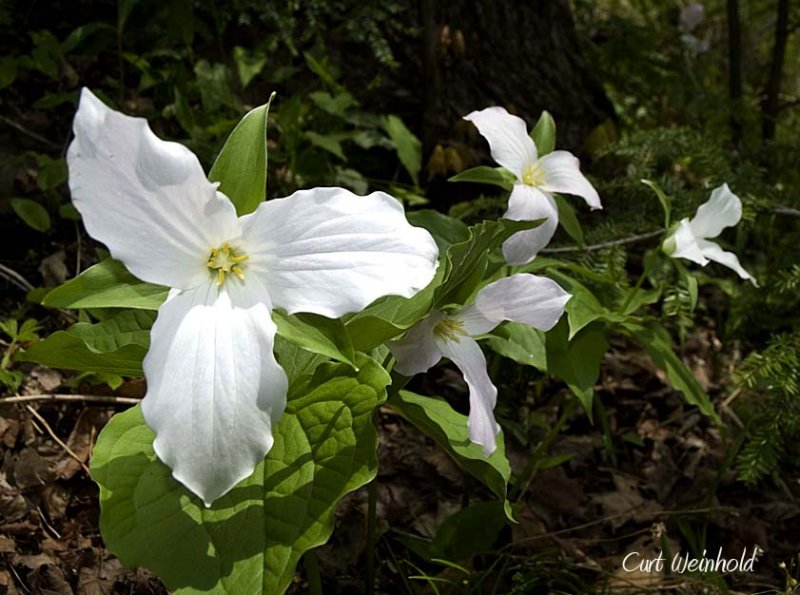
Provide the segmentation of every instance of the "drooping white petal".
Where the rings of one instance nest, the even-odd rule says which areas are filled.
[[[543,331],[550,330],[559,320],[571,295],[562,289],[557,283],[550,279],[529,274],[515,274],[489,284],[479,291],[473,303],[463,310],[459,318],[463,321],[465,330],[471,335],[486,333],[502,322],[508,320],[522,323]],[[479,314],[480,318],[474,315]]]
[[[703,255],[708,259],[723,265],[735,271],[742,279],[747,280],[757,285],[755,278],[746,271],[741,265],[736,255],[731,252],[725,251],[715,243],[705,240],[700,240],[699,244]]]
[[[582,197],[592,209],[601,209],[602,207],[598,193],[581,172],[579,160],[573,155],[566,151],[559,150],[550,153],[542,157],[539,162],[544,176],[544,182],[541,187],[544,191],[570,194]]]
[[[161,306],[151,333],[151,345],[143,364],[149,388],[141,407],[146,421],[156,434],[154,448],[158,457],[172,469],[174,477],[209,505],[250,474],[273,445],[272,429],[285,408],[287,385],[285,373],[273,357],[273,344],[276,328],[271,318],[268,295],[256,280],[247,278],[245,285],[233,277],[219,287],[209,282],[171,298]]]
[[[689,224],[693,232],[697,238],[714,238],[720,235],[724,228],[734,226],[742,219],[742,206],[740,198],[732,193],[727,184],[723,185],[713,190],[708,201],[700,206]]]
[[[412,327],[403,339],[390,343],[389,347],[396,360],[394,368],[397,372],[409,377],[426,371],[438,363],[442,356],[442,352],[434,338],[433,329],[445,316],[438,312],[434,312],[425,319]]]
[[[501,107],[490,107],[482,110],[474,111],[463,118],[472,122],[481,134],[488,141],[492,158],[499,164],[513,173],[520,180],[526,168],[537,161],[537,152],[535,144],[528,134],[526,122],[521,118],[511,114],[505,109]]]
[[[410,226],[400,203],[385,193],[377,192],[362,197],[340,188],[316,188],[298,191],[289,197],[263,202],[254,213],[243,217],[243,250],[250,258],[247,264],[248,274],[258,275],[269,290],[274,306],[284,308],[289,312],[311,312],[334,318],[362,309],[377,298],[387,295],[412,296],[432,280],[437,266],[438,250],[433,239],[425,229]]]
[[[195,155],[179,143],[161,141],[155,136],[144,119],[129,117],[110,109],[84,87],[73,126],[75,137],[68,150],[69,184],[74,205],[81,214],[89,235],[106,245],[114,257],[122,261],[133,274],[144,281],[185,289],[195,286],[209,278],[206,263],[211,249],[239,235],[239,225],[234,207],[207,179]]]
[[[489,455],[496,449],[496,436],[500,430],[493,413],[496,402],[497,390],[489,378],[486,367],[486,360],[479,346],[475,340],[467,336],[461,336],[458,341],[438,339],[438,343],[445,357],[449,358],[461,371],[469,388],[469,397],[470,409],[468,419],[469,436],[472,442],[483,446],[484,454]]]
[[[685,258],[703,266],[707,264],[708,260],[704,255],[699,243],[701,239],[696,237],[691,228],[688,217],[681,220],[679,225],[675,232],[665,241],[665,246],[674,244],[674,251],[669,255],[675,258]]]
[[[513,265],[525,264],[533,260],[538,252],[547,245],[555,232],[558,224],[558,212],[556,204],[552,196],[531,186],[516,183],[509,198],[509,205],[504,217],[514,220],[526,220],[547,219],[542,224],[533,229],[516,233],[503,244],[503,251],[507,263]]]

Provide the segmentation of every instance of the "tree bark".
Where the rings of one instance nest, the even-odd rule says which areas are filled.
[[[731,106],[730,125],[733,144],[738,148],[741,143],[742,134],[741,111],[742,84],[741,49],[741,32],[739,12],[739,0],[727,0],[728,47],[729,55],[729,94]]]
[[[778,0],[775,33],[775,39],[769,73],[762,100],[761,112],[762,118],[762,139],[766,141],[774,139],[776,130],[776,123],[780,108],[779,100],[785,54],[789,31],[789,0]]]

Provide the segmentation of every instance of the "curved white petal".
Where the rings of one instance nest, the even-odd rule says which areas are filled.
[[[547,219],[542,224],[533,229],[516,233],[503,244],[503,251],[507,263],[513,265],[525,264],[533,260],[538,252],[547,245],[555,232],[558,224],[558,212],[556,204],[552,196],[533,187],[522,184],[516,184],[510,196],[508,209],[504,216],[509,219],[516,220],[526,220]]]
[[[442,353],[434,338],[433,328],[445,317],[440,312],[435,312],[411,328],[403,339],[390,343],[389,347],[396,360],[394,370],[406,376],[412,376],[418,373],[423,373],[438,363],[442,357]]]
[[[741,265],[736,255],[732,252],[724,251],[721,247],[714,243],[706,240],[700,240],[700,247],[704,256],[708,259],[723,265],[735,271],[743,280],[748,280],[757,286],[755,278],[746,271]]]
[[[703,266],[707,264],[708,260],[704,255],[699,243],[701,239],[696,237],[691,228],[688,217],[681,220],[679,225],[675,232],[665,241],[665,245],[674,243],[675,247],[674,251],[669,255],[674,258],[685,258]]]
[[[602,207],[598,193],[581,172],[579,160],[573,155],[567,151],[559,150],[550,153],[542,157],[539,162],[544,178],[544,182],[541,187],[543,191],[566,193],[582,197],[592,209],[602,209]]]
[[[410,226],[400,203],[387,194],[378,192],[362,197],[340,188],[315,188],[296,192],[287,198],[271,200],[261,204],[254,213],[243,217],[243,251],[248,254],[247,273],[258,275],[268,289],[274,305],[292,312],[312,312],[333,318],[362,309],[377,298],[388,295],[412,296],[431,281],[438,265],[438,250],[432,237],[425,229]]]
[[[708,201],[700,206],[689,224],[696,237],[701,238],[713,238],[718,236],[724,228],[736,225],[742,219],[742,206],[740,198],[732,193],[727,184],[723,185],[713,190]]]
[[[496,402],[497,390],[488,377],[485,358],[477,342],[470,337],[464,336],[457,341],[447,340],[437,340],[445,357],[449,358],[461,371],[469,388],[469,396],[470,408],[468,419],[469,436],[472,442],[483,446],[484,454],[489,455],[496,449],[496,436],[501,430],[494,417],[493,412]]]
[[[482,110],[474,111],[463,118],[472,122],[481,134],[488,141],[492,158],[499,164],[513,173],[520,180],[526,168],[537,161],[537,152],[535,144],[528,134],[526,122],[521,118],[511,114],[505,109],[501,107],[490,107]]]
[[[209,505],[249,475],[273,445],[272,428],[285,409],[287,378],[273,356],[273,342],[276,328],[271,318],[268,296],[257,280],[247,279],[247,286],[232,277],[219,288],[210,282],[179,294],[162,304],[151,333],[151,346],[142,364],[149,387],[141,407],[146,421],[156,434],[154,449],[159,458],[172,469],[174,477]]]
[[[84,87],[73,126],[75,137],[68,150],[69,184],[74,205],[81,214],[88,233],[107,246],[114,257],[122,261],[133,274],[144,281],[185,289],[201,284],[209,275],[206,263],[211,249],[239,235],[239,225],[233,205],[207,179],[196,157],[185,147],[176,143],[162,141],[155,136],[144,119],[129,117],[110,109]]]
[[[553,280],[543,277],[522,273],[506,277],[485,286],[477,293],[474,303],[463,311],[460,317],[463,321],[465,330],[471,335],[485,333],[506,320],[519,322],[543,331],[550,330],[559,320],[571,295],[565,291]],[[478,318],[470,315],[472,309],[480,313],[486,322],[482,324]]]

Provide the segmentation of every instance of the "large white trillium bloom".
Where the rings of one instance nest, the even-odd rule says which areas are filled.
[[[551,329],[559,320],[571,295],[550,279],[529,274],[516,274],[489,284],[478,292],[473,303],[453,315],[436,311],[412,328],[402,340],[390,344],[390,348],[396,359],[395,370],[408,376],[424,372],[437,364],[442,357],[450,359],[461,371],[468,386],[470,407],[468,422],[470,441],[483,446],[484,454],[489,455],[496,449],[496,436],[500,429],[493,415],[498,390],[488,377],[485,358],[474,337],[489,332],[505,320],[519,322],[544,331]]]
[[[516,180],[511,193],[505,218],[516,220],[529,220],[546,219],[541,225],[534,229],[516,233],[504,243],[503,250],[507,263],[514,265],[524,264],[533,260],[538,252],[547,245],[555,232],[558,222],[558,211],[552,192],[572,194],[582,197],[592,209],[602,209],[598,193],[580,171],[578,158],[564,150],[554,151],[539,158],[536,145],[528,133],[525,121],[501,107],[490,107],[469,114],[463,118],[472,122],[489,143],[491,156],[500,165],[514,174]]]
[[[153,446],[159,458],[172,468],[174,477],[209,504],[250,474],[273,445],[272,429],[286,407],[287,377],[272,355],[276,327],[271,318],[272,307],[336,317],[358,310],[385,294],[409,297],[428,284],[436,271],[438,250],[426,230],[409,226],[400,203],[382,192],[360,197],[338,187],[299,191],[289,197],[264,202],[251,214],[238,218],[233,204],[207,179],[196,156],[182,145],[157,139],[144,119],[128,117],[110,109],[84,88],[74,123],[75,138],[68,150],[69,182],[72,197],[90,235],[104,244],[138,279],[172,287],[168,300],[161,306],[151,333],[151,346],[143,364],[148,387],[142,406],[144,418],[157,435]]]
[[[734,226],[742,219],[742,202],[730,189],[726,183],[712,191],[710,199],[699,207],[694,217],[682,219],[677,228],[663,243],[664,251],[669,255],[676,258],[684,258],[705,267],[710,260],[719,263],[735,271],[742,279],[751,281],[755,285],[757,280],[741,266],[736,254],[722,250],[720,246],[708,239],[718,237],[725,228]]]

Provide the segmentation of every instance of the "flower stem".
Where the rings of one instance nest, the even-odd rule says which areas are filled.
[[[366,595],[374,595],[375,569],[375,553],[377,538],[377,507],[378,485],[378,477],[376,473],[376,477],[368,484],[367,536],[366,559]]]
[[[633,301],[633,300],[638,293],[645,279],[651,271],[656,259],[654,258],[647,264],[646,264],[636,284],[629,294],[620,311],[624,314],[627,309]]]
[[[321,595],[323,594],[321,577],[319,568],[317,552],[315,548],[306,552],[304,556],[304,564],[306,572],[306,576],[309,586],[309,593],[312,595]]]

